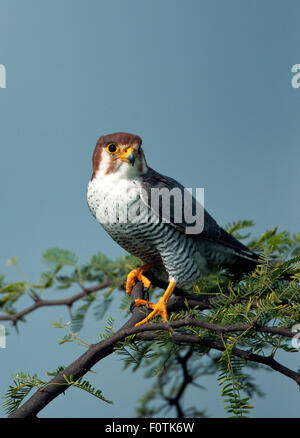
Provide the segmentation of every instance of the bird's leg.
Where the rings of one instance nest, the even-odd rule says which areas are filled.
[[[150,280],[142,274],[145,272],[150,269],[151,269],[152,265],[150,264],[146,264],[142,266],[132,270],[127,276],[126,287],[126,292],[129,296],[130,295],[133,288],[137,281],[141,281],[143,284],[144,288],[149,288],[151,284]]]
[[[151,313],[144,319],[136,324],[135,326],[138,326],[142,324],[146,323],[150,320],[159,315],[161,316],[163,322],[167,322],[168,321],[167,314],[167,306],[169,299],[171,296],[176,286],[176,282],[174,281],[170,281],[168,286],[165,292],[161,298],[160,298],[156,304],[151,303],[145,300],[138,299],[134,301],[137,306],[146,305],[151,309],[153,309]]]
[[[142,306],[146,306],[151,309],[154,309],[155,308],[155,304],[151,302],[144,299],[137,298],[134,303],[136,307]]]

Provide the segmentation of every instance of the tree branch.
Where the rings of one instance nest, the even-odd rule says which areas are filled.
[[[159,336],[156,330],[166,330],[170,331],[170,340],[177,343],[196,344],[203,345],[210,349],[214,349],[223,352],[225,348],[222,342],[200,336],[180,333],[174,333],[174,329],[183,327],[194,326],[211,330],[219,334],[232,331],[243,331],[249,329],[257,331],[292,337],[295,334],[286,328],[278,327],[259,326],[255,324],[234,324],[226,326],[215,324],[189,316],[180,320],[171,321],[167,323],[149,323],[136,327],[135,324],[143,319],[148,311],[145,307],[138,307],[132,306],[132,316],[114,335],[96,344],[92,344],[87,351],[60,373],[53,377],[43,389],[39,389],[19,408],[10,415],[11,418],[32,417],[36,416],[45,406],[62,393],[69,387],[64,376],[69,379],[71,375],[74,382],[83,376],[98,362],[112,353],[118,343],[124,341],[126,337],[135,334],[137,340],[156,340]],[[300,385],[300,374],[289,369],[279,363],[271,356],[263,356],[235,348],[233,354],[244,359],[266,365],[273,369],[290,378]],[[132,303],[138,298],[143,298],[144,294],[142,283],[138,282],[132,290],[131,297]],[[176,298],[168,307],[168,311],[178,310],[179,307],[186,309],[185,299]],[[207,308],[208,302],[203,301],[203,307]],[[200,305],[198,299],[196,305]],[[60,301],[60,304],[65,304]]]
[[[41,307],[50,306],[59,306],[63,305],[69,307],[73,306],[73,303],[85,297],[85,296],[100,290],[104,289],[112,284],[112,280],[108,279],[91,288],[84,288],[83,291],[76,294],[70,297],[63,299],[59,299],[47,300],[41,299],[37,294],[32,294],[32,298],[35,303],[19,312],[13,314],[3,315],[0,316],[0,321],[11,321],[13,325],[16,325],[17,321],[24,316],[36,310]]]
[[[62,299],[58,299],[48,300],[42,299],[33,291],[30,295],[34,303],[22,310],[13,314],[0,315],[0,321],[11,321],[13,325],[16,325],[19,320],[26,315],[42,307],[59,306],[66,306],[70,308],[75,302],[90,294],[106,288],[112,285],[113,281],[112,279],[106,279],[106,280],[90,288],[83,288],[82,292],[77,293],[70,297]],[[206,298],[196,297],[191,297],[185,298],[181,296],[174,297],[170,311],[178,311],[186,309],[186,301],[190,307],[198,306],[198,310],[205,310],[210,308],[211,300]]]
[[[300,374],[284,366],[278,362],[271,356],[264,356],[260,355],[236,348],[232,350],[232,354],[245,360],[246,361],[250,361],[266,365],[284,375],[292,379],[300,386]],[[214,349],[222,352],[226,350],[223,343],[205,338],[195,335],[189,335],[183,334],[173,333],[171,337],[172,341],[179,344],[196,344],[203,345],[210,349]],[[150,332],[138,334],[136,337],[137,340],[154,340],[159,338],[158,334],[148,331]]]
[[[191,346],[184,356],[177,355],[177,362],[181,365],[183,377],[183,380],[175,396],[171,398],[169,397],[165,397],[170,406],[175,406],[177,414],[177,418],[184,418],[184,413],[181,404],[181,399],[189,384],[193,383],[193,378],[188,370],[188,360],[192,357],[193,353],[193,349]]]

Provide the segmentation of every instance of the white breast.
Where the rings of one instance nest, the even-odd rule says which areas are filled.
[[[116,178],[114,174],[108,175],[100,179],[95,178],[89,182],[87,194],[87,199],[88,205],[92,213],[101,224],[114,223],[119,220],[123,221],[121,216],[127,214],[129,206],[139,197],[141,186],[141,182],[139,178],[135,179]],[[123,219],[125,220],[125,215]]]

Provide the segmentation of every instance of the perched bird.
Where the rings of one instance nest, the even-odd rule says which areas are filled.
[[[152,197],[155,189],[171,191],[175,189],[181,194],[185,193],[185,188],[174,179],[160,174],[147,165],[140,136],[119,132],[99,137],[95,148],[92,161],[93,171],[92,177],[88,185],[87,196],[88,205],[93,215],[115,241],[128,252],[142,260],[145,264],[127,274],[126,291],[129,295],[136,281],[141,281],[147,289],[150,285],[150,281],[144,273],[150,270],[158,281],[167,282],[168,286],[165,292],[156,304],[140,299],[135,301],[136,306],[147,304],[152,311],[139,324],[146,323],[154,317],[160,315],[163,321],[167,321],[167,303],[175,287],[190,293],[193,289],[193,284],[202,276],[222,267],[232,271],[246,272],[254,268],[258,262],[258,256],[220,227],[203,207],[203,224],[200,232],[192,234],[187,233],[188,224],[182,214],[178,221],[178,211],[183,212],[188,201],[191,201],[193,212],[197,206],[196,197],[187,198],[181,196],[182,204],[175,210],[174,201],[170,203],[170,213],[167,218],[161,204],[153,208]]]

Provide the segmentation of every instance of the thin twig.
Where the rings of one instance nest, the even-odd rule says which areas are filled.
[[[33,299],[34,303],[21,311],[13,314],[3,315],[0,316],[0,321],[11,321],[14,326],[19,319],[28,314],[36,310],[41,307],[54,306],[66,306],[70,309],[73,303],[85,297],[85,296],[98,291],[104,289],[112,284],[112,280],[108,279],[104,281],[93,287],[83,289],[83,291],[72,296],[64,299],[58,299],[48,300],[42,299],[35,294],[31,295],[32,300]]]
[[[30,417],[34,417],[49,403],[68,388],[65,384],[66,380],[65,375],[68,379],[72,376],[73,381],[77,381],[81,377],[85,375],[98,362],[112,353],[118,343],[124,341],[126,337],[136,334],[136,340],[144,340],[151,341],[160,337],[156,330],[170,330],[170,340],[177,343],[191,345],[196,344],[220,351],[224,351],[224,346],[221,342],[208,338],[197,335],[189,334],[175,333],[174,329],[182,327],[192,326],[196,326],[212,330],[218,333],[229,331],[249,329],[249,325],[239,324],[225,326],[209,323],[189,316],[181,320],[173,321],[166,323],[149,323],[136,327],[135,324],[143,319],[147,310],[145,307],[138,307],[132,306],[132,316],[114,335],[96,344],[92,344],[87,351],[60,373],[50,380],[43,390],[38,390],[19,408],[9,416],[13,418]],[[232,352],[234,355],[242,358],[246,361],[251,361],[266,365],[293,380],[300,386],[300,374],[293,371],[282,365],[271,356],[263,356],[236,348]],[[271,327],[254,325],[250,329],[258,331],[263,331],[275,334],[281,334],[284,329],[284,336],[291,336],[291,331],[278,327]],[[132,303],[137,298],[143,298],[144,294],[142,283],[138,282],[134,287],[131,294]]]

